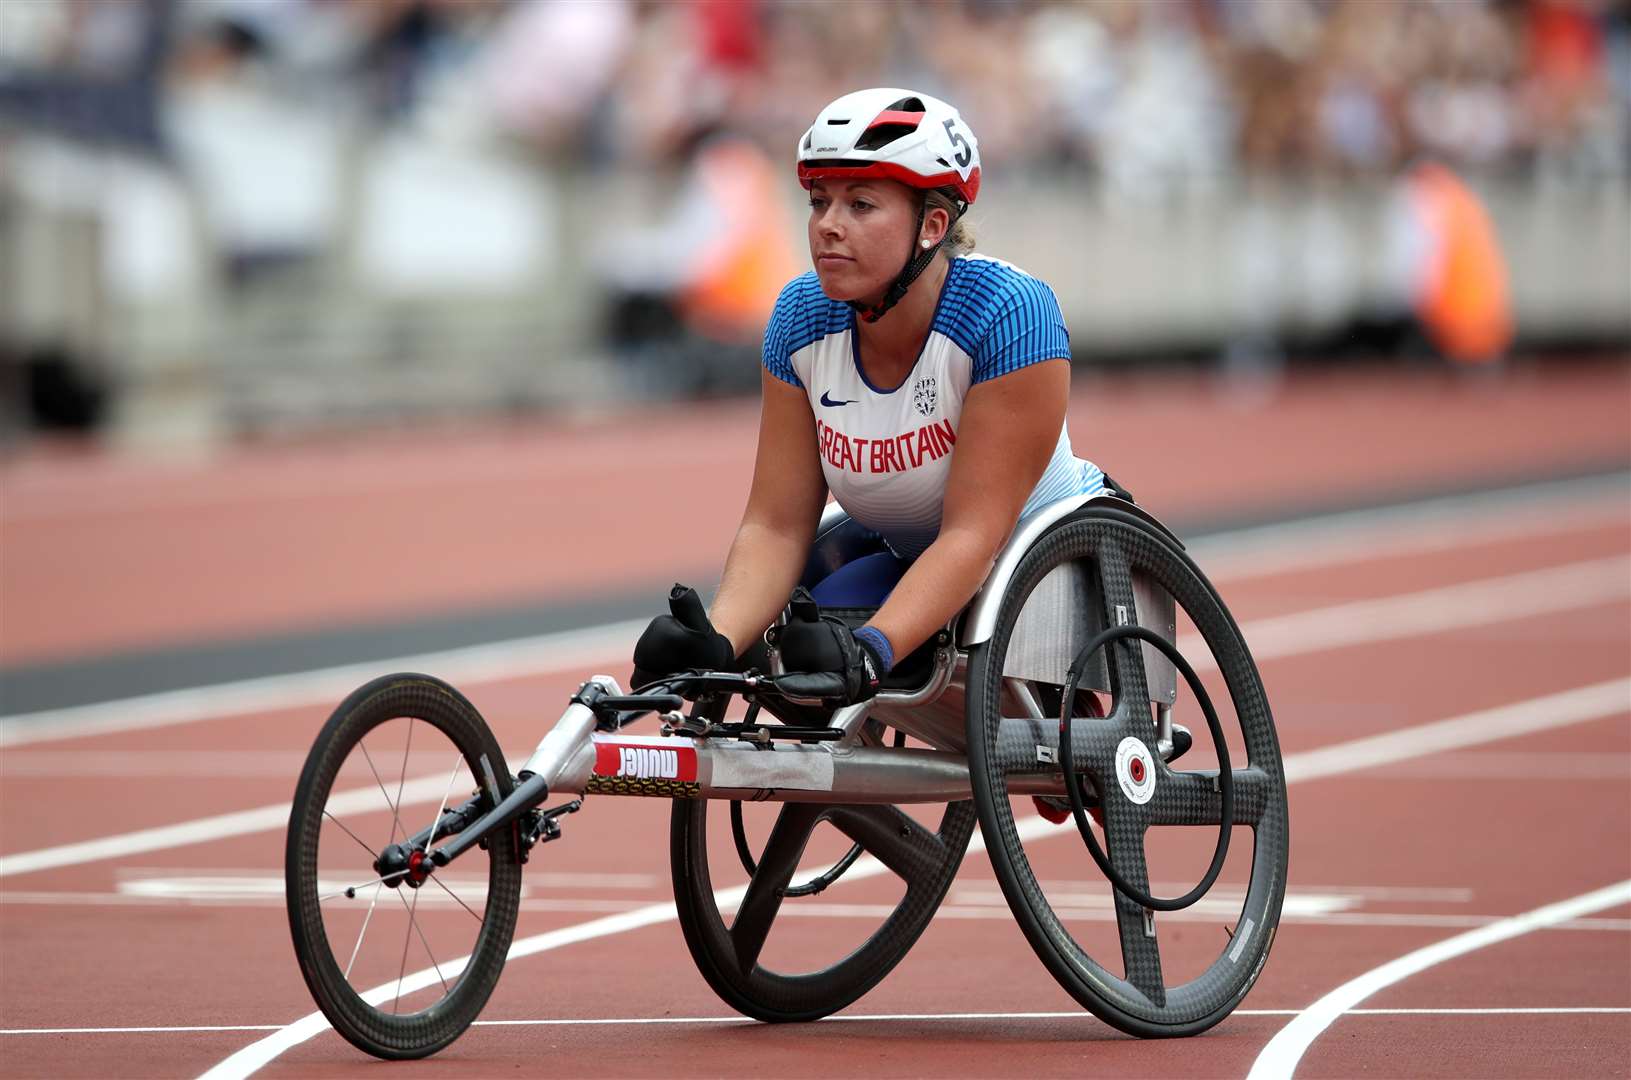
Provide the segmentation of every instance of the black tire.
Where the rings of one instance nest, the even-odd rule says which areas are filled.
[[[397,674],[374,680],[351,694],[334,712],[315,741],[297,786],[287,835],[286,894],[290,928],[300,968],[314,1000],[339,1033],[363,1051],[386,1060],[426,1057],[454,1041],[477,1017],[499,979],[513,935],[519,906],[522,869],[511,828],[500,830],[488,839],[486,850],[474,848],[444,870],[431,875],[419,891],[454,898],[478,922],[467,964],[451,986],[416,917],[420,894],[402,886],[401,904],[409,913],[402,946],[405,967],[409,953],[408,928],[416,931],[442,982],[442,997],[407,1014],[370,1004],[346,975],[356,960],[383,889],[368,856],[397,839],[398,809],[408,818],[400,781],[393,804],[389,780],[380,781],[381,794],[392,821],[392,839],[376,847],[346,831],[357,846],[353,856],[340,852],[346,870],[374,892],[355,946],[340,945],[347,955],[337,955],[330,941],[319,893],[319,872],[334,873],[335,851],[320,864],[320,842],[339,830],[324,827],[325,818],[347,830],[339,813],[326,814],[340,769],[371,732],[392,721],[408,720],[408,748],[419,720],[441,738],[421,737],[421,744],[434,743],[453,767],[447,784],[453,806],[478,792],[483,811],[510,792],[513,784],[500,748],[477,710],[452,687],[427,675]],[[453,869],[479,873],[485,862],[485,904],[479,912],[438,879]],[[413,817],[414,824],[427,826],[435,819],[429,809]],[[326,900],[337,905],[345,895],[330,893]],[[384,893],[385,907],[394,913],[393,897]],[[456,785],[462,763],[464,783]],[[409,755],[403,750],[405,777]],[[344,850],[345,835],[335,845]]]
[[[1171,538],[1136,515],[1109,508],[1090,508],[1066,520],[1041,538],[1019,563],[990,639],[971,651],[967,700],[970,768],[974,799],[996,876],[1017,921],[1041,960],[1067,992],[1096,1016],[1124,1032],[1142,1037],[1187,1036],[1206,1030],[1233,1011],[1260,974],[1277,926],[1286,883],[1288,830],[1284,773],[1273,721],[1258,672],[1239,629],[1205,576]],[[1090,957],[1062,923],[1033,873],[1010,804],[1008,777],[1058,768],[1038,762],[1043,744],[1058,745],[1058,723],[1002,722],[1000,708],[1005,655],[1023,605],[1041,579],[1058,565],[1089,560],[1105,610],[1100,625],[1114,626],[1117,604],[1134,613],[1133,570],[1171,594],[1213,654],[1229,694],[1248,760],[1233,763],[1235,822],[1252,828],[1251,871],[1233,936],[1199,976],[1174,987],[1165,984],[1155,926],[1142,907],[1118,891],[1113,898],[1125,979]],[[1124,793],[1115,770],[1117,747],[1130,736],[1154,745],[1151,707],[1139,642],[1121,640],[1107,647],[1115,700],[1109,718],[1075,718],[1071,745],[1076,767],[1100,793],[1110,863],[1129,883],[1149,894],[1144,835],[1151,825],[1193,825],[1217,831],[1222,798],[1213,783],[1218,771],[1183,772],[1154,757],[1154,784],[1147,803],[1137,804]]]
[[[671,863],[678,920],[693,958],[706,981],[725,1003],[747,1016],[771,1023],[815,1020],[848,1006],[872,988],[898,964],[928,925],[957,872],[972,831],[975,810],[969,801],[948,804],[937,831],[931,832],[895,806],[784,803],[732,925],[728,929],[714,897],[708,862],[707,801],[674,801],[671,822]],[[891,914],[858,948],[829,967],[790,975],[769,970],[758,963],[759,951],[783,901],[778,891],[787,887],[810,834],[823,821],[828,821],[899,875],[907,890]]]

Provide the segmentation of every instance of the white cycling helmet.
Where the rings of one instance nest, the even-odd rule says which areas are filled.
[[[798,144],[798,176],[805,189],[816,179],[890,178],[920,189],[945,189],[962,211],[976,200],[981,173],[977,139],[954,107],[932,96],[901,88],[873,88],[846,94],[825,107]]]
[[[940,190],[952,200],[960,217],[977,197],[981,176],[977,139],[954,107],[930,95],[899,88],[873,88],[844,95],[823,108],[800,142],[797,159],[798,178],[805,189],[820,179],[888,178],[921,190]],[[864,321],[875,322],[899,301],[945,242],[920,251],[914,248],[880,304],[869,305],[848,301]],[[914,237],[921,229],[926,207],[920,204]]]

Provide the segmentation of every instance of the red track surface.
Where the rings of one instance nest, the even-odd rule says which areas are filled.
[[[184,466],[53,458],[6,465],[0,527],[6,664],[472,604],[523,594],[535,599],[663,575],[708,574],[725,548],[746,483],[753,412],[725,407],[637,424],[269,450]],[[1340,898],[1326,915],[1287,913],[1264,975],[1239,1012],[1201,1038],[1163,1042],[1129,1040],[1077,1010],[1037,962],[1003,905],[984,855],[970,856],[940,915],[900,967],[847,1014],[913,1014],[917,1019],[765,1027],[751,1022],[477,1027],[439,1056],[402,1071],[462,1076],[544,1072],[571,1075],[1242,1075],[1292,1012],[1384,962],[1477,925],[1631,879],[1631,698],[1617,715],[1292,785],[1292,896]],[[1251,409],[1185,381],[1083,387],[1072,423],[1077,446],[1127,481],[1158,514],[1197,516],[1242,505],[1385,498],[1391,491],[1616,461],[1631,465],[1631,381],[1620,368],[1478,381],[1351,377],[1313,379]],[[291,955],[280,892],[241,903],[138,896],[144,881],[202,874],[280,879],[283,836],[276,830],[0,878],[0,1029],[284,1025],[313,1010]],[[1298,1076],[1623,1076],[1631,1053],[1631,906],[1618,906],[1430,967],[1363,1002],[1362,1009],[1582,1008],[1621,1012],[1347,1014],[1311,1045]],[[1631,607],[1622,588],[1562,608],[1260,660],[1287,756],[1631,675]],[[10,855],[285,801],[324,709],[302,708],[10,748],[0,760],[0,854]],[[1314,568],[1231,577],[1219,584],[1241,623],[1631,554],[1631,501],[1620,491],[1575,523],[1496,538],[1470,532],[1447,548],[1357,554]],[[493,1020],[724,1017],[670,921],[512,962],[484,1016]],[[598,798],[533,863],[519,937],[668,899],[665,803]],[[270,1031],[0,1035],[0,1074],[23,1076],[193,1076]],[[467,687],[516,764],[586,672],[573,670]],[[820,898],[828,913],[781,920],[771,941],[777,956],[826,955],[876,924],[837,909],[887,900],[882,878],[838,885]],[[328,1032],[279,1056],[260,1075],[354,1075],[380,1068]],[[714,493],[675,538],[611,522],[624,499],[678,514],[705,479]],[[1097,877],[1079,843],[1066,835],[1033,849],[1039,877],[1076,882]],[[1156,879],[1178,883],[1199,873],[1212,837],[1194,836],[1161,853]],[[1163,922],[1163,946],[1217,955],[1222,922]],[[1053,1013],[1070,1016],[937,1020],[937,1013]],[[623,674],[620,655],[598,666]]]

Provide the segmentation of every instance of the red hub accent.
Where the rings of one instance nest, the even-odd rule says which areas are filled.
[[[424,883],[428,879],[431,869],[425,865],[427,860],[423,851],[416,850],[409,856],[406,878],[409,884],[416,888]]]
[[[1145,768],[1144,764],[1140,758],[1134,757],[1130,760],[1129,771],[1131,778],[1135,784],[1141,784],[1145,777]]]
[[[1071,819],[1071,812],[1067,805],[1062,807],[1049,800],[1033,796],[1032,801],[1039,815],[1054,824],[1062,824]],[[1103,718],[1106,714],[1103,706],[1100,702],[1096,693],[1088,692],[1083,696],[1084,715],[1096,718]],[[1102,829],[1104,824],[1101,807],[1087,807],[1090,816]]]

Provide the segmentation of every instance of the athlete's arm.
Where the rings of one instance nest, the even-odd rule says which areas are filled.
[[[730,640],[739,656],[782,611],[804,568],[828,492],[818,456],[815,422],[806,392],[762,370],[762,407],[754,475],[744,516],[726,561],[723,577],[709,616],[714,626]]]
[[[1059,440],[1068,401],[1070,370],[1069,360],[1055,359],[1034,363],[971,387],[965,400],[945,493],[941,528],[935,541],[913,564],[870,623],[888,636],[897,661],[922,644],[967,604],[984,581],[1017,522],[1021,510],[1040,479]]]

